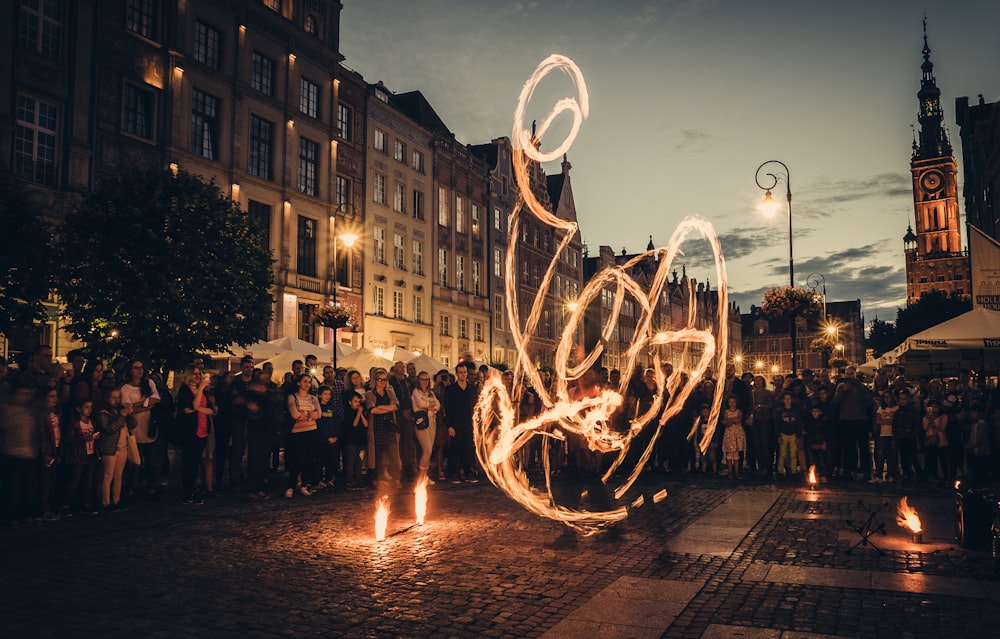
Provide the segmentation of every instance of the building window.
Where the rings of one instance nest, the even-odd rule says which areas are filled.
[[[338,131],[341,139],[349,141],[352,139],[351,130],[352,132],[352,113],[351,108],[343,104],[338,104]]]
[[[457,233],[465,233],[464,198],[457,196],[456,201],[455,227]]]
[[[375,227],[373,235],[374,241],[374,249],[373,258],[375,263],[382,264],[386,264],[385,249],[385,229],[381,227]]]
[[[337,204],[346,206],[351,204],[351,183],[349,179],[338,175],[336,178],[336,200]]]
[[[405,270],[404,235],[395,232],[394,237],[394,268],[401,270]]]
[[[424,271],[423,269],[422,252],[422,240],[413,240],[412,246],[413,260],[413,273],[419,275],[423,275]]]
[[[413,169],[421,173],[425,172],[424,171],[424,155],[419,151],[413,149],[412,156],[411,165]]]
[[[376,316],[385,316],[385,292],[384,287],[376,286],[373,289],[373,311]]]
[[[298,190],[303,193],[314,196],[318,194],[317,184],[318,162],[318,143],[304,138],[300,138],[298,181]]]
[[[479,237],[480,233],[480,225],[479,206],[476,204],[471,204],[471,231],[474,237]]]
[[[264,5],[269,9],[280,14],[281,10],[281,0],[264,0]]]
[[[146,139],[153,139],[153,93],[130,83],[126,83],[124,89],[123,132]]]
[[[272,208],[270,205],[252,200],[248,200],[247,213],[251,227],[261,234],[263,239],[262,245],[266,248],[270,249],[270,235]]]
[[[251,87],[256,90],[264,94],[269,96],[273,95],[274,71],[274,62],[255,51],[252,53],[251,66]]]
[[[406,160],[406,151],[405,144],[398,140],[394,140],[394,159],[405,164]]]
[[[495,230],[503,232],[503,214],[500,208],[494,208],[494,226]]]
[[[374,173],[373,197],[374,201],[383,205],[386,203],[385,180],[385,176],[378,173]]]
[[[394,202],[393,207],[395,211],[405,213],[405,186],[401,183],[394,183]]]
[[[300,99],[299,110],[303,113],[313,118],[319,118],[319,94],[320,86],[302,77],[300,80]]]
[[[460,291],[465,292],[465,256],[459,254],[456,258],[456,265],[457,287]]]
[[[497,330],[504,330],[504,313],[505,313],[503,297],[500,295],[496,295],[494,303],[494,328]]]
[[[317,269],[317,220],[304,216],[298,216],[297,265],[296,269],[298,274],[310,277],[316,277]]]
[[[450,316],[443,314],[440,317],[440,321],[441,335],[446,336],[450,336]]]
[[[449,223],[448,196],[447,190],[442,187],[439,187],[439,211],[438,221],[439,225],[447,227]]]
[[[397,319],[404,319],[403,297],[403,293],[400,291],[393,291],[393,317]]]
[[[475,341],[480,342],[484,341],[483,336],[483,324],[480,322],[474,322],[474,337]]]
[[[495,247],[494,250],[494,275],[497,277],[502,277],[503,271],[503,253],[501,248]]]
[[[459,333],[458,337],[461,339],[467,339],[468,337],[467,325],[468,321],[466,318],[459,318],[458,323],[458,327]]]
[[[473,273],[472,271],[473,281],[473,291],[476,296],[481,296],[481,273],[480,262],[474,260],[472,263]]]
[[[306,17],[304,25],[304,31],[309,34],[313,35],[317,35],[318,31],[317,22],[314,16],[310,15]]]
[[[377,127],[374,131],[374,149],[383,152],[387,152],[386,139],[386,133],[379,129]]]
[[[419,220],[425,220],[424,203],[424,195],[423,191],[413,190],[413,217]]]
[[[505,196],[508,195],[509,189],[509,179],[506,175],[502,176],[501,187],[501,194]]]
[[[47,57],[58,58],[60,53],[61,34],[60,5],[59,0],[31,0],[21,2],[18,30],[19,34],[19,42],[21,46]]]
[[[199,21],[195,23],[194,40],[194,56],[195,60],[213,69],[219,69],[221,65],[221,32]]]
[[[273,123],[253,115],[250,115],[250,138],[248,172],[252,175],[272,181],[272,167]]]
[[[317,311],[317,305],[312,304],[300,303],[298,306],[298,326],[299,324],[298,338],[308,342],[313,342],[315,335],[315,325],[312,319]]]
[[[219,131],[218,124],[218,99],[194,88],[192,95],[192,113],[191,152],[202,157],[213,160],[218,160],[218,148],[217,143]]]
[[[422,311],[423,301],[421,296],[415,295],[413,299],[413,303],[414,313],[413,321],[418,324],[423,324],[423,315]]]
[[[447,253],[447,249],[443,248],[439,248],[439,284],[443,287],[448,287]]]
[[[15,143],[15,171],[18,176],[29,181],[55,187],[56,169],[55,155],[56,145],[56,106],[19,94],[17,100]]]
[[[155,37],[155,5],[154,0],[128,0],[126,7],[126,28],[130,31],[151,40]]]

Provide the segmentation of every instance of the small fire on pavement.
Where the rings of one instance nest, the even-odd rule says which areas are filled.
[[[385,539],[389,513],[389,499],[388,495],[382,495],[376,500],[375,523],[375,540],[381,542]]]
[[[810,465],[807,476],[807,481],[811,490],[815,490],[818,482],[817,474],[815,465]]]
[[[416,523],[418,525],[423,525],[425,519],[426,513],[428,493],[427,490],[427,477],[423,476],[416,484],[414,492]]]
[[[914,543],[922,543],[922,527],[920,519],[916,511],[908,505],[906,496],[901,498],[897,511],[897,524],[906,529],[911,533],[911,538]]]

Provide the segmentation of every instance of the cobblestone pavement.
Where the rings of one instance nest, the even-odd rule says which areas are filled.
[[[638,482],[648,501],[628,519],[621,538],[566,536],[562,526],[531,515],[488,483],[434,486],[426,525],[413,526],[412,494],[396,494],[386,542],[374,543],[371,492],[340,492],[255,503],[229,494],[200,507],[141,502],[124,512],[0,530],[0,597],[0,627],[5,637],[293,637],[396,638],[553,637],[572,620],[622,614],[603,603],[614,584],[689,584],[689,593],[670,615],[655,605],[646,608],[626,635],[686,638],[737,636],[784,637],[995,637],[1000,626],[1000,577],[989,551],[965,549],[947,537],[954,524],[953,492],[941,488],[836,482],[812,493],[791,482],[740,482],[694,475],[680,478],[644,477]],[[668,545],[683,529],[725,503],[737,503],[749,490],[773,493],[776,499],[729,554],[690,554]],[[886,555],[867,545],[847,553],[859,538],[845,523],[860,517],[860,504],[895,503],[905,493],[914,507],[934,518],[923,545],[913,544],[895,525],[894,506],[880,514],[889,535],[872,537]],[[913,588],[857,583],[857,576],[889,573],[920,580]],[[622,636],[577,620],[572,636]],[[664,486],[668,497],[655,506],[649,497]],[[952,589],[949,584],[976,585],[984,590]]]

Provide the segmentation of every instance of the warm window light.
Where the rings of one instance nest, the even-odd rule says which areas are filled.
[[[232,190],[232,201],[239,201],[240,187],[240,183],[233,183],[231,188]]]
[[[774,199],[770,190],[766,190],[764,199],[759,206],[759,209],[768,217],[773,217],[777,212],[780,206],[780,204]]]
[[[359,238],[358,234],[350,233],[345,233],[340,235],[340,238],[345,247],[349,248],[352,247]]]

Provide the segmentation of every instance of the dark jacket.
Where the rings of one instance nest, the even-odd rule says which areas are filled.
[[[98,442],[98,449],[102,455],[114,455],[116,451],[121,429],[127,427],[129,431],[135,430],[136,422],[134,415],[122,416],[119,409],[109,407],[99,413],[97,421],[99,425],[100,435]]]

